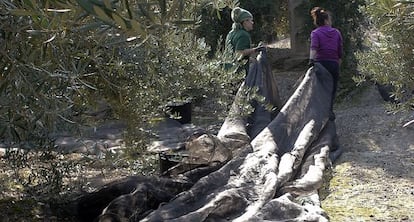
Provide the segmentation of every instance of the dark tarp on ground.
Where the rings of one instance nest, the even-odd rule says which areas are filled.
[[[254,88],[254,87],[258,88],[258,94],[264,97],[266,103],[274,107],[274,111],[266,109],[265,104],[261,104],[257,101],[251,101],[252,105],[255,109],[254,111],[247,120],[248,124],[247,130],[250,137],[253,138],[257,136],[272,120],[280,109],[282,105],[277,86],[277,81],[275,77],[272,72],[271,68],[268,62],[266,50],[259,54],[257,58],[257,62],[250,66],[249,73],[246,78],[244,83],[247,87]]]
[[[331,75],[317,62],[314,67],[308,70],[301,83],[274,119],[269,119],[267,113],[260,124],[267,123],[251,141],[246,127],[247,119],[241,115],[240,102],[243,102],[242,86],[237,95],[231,109],[216,138],[221,144],[221,149],[227,149],[231,151],[232,158],[225,162],[223,166],[208,175],[196,180],[195,184],[188,190],[180,193],[168,202],[161,205],[155,210],[148,214],[134,215],[135,221],[279,221],[283,220],[296,221],[327,221],[328,217],[321,208],[317,190],[321,187],[324,170],[330,165],[329,154],[336,136],[335,122],[329,120],[332,83]],[[142,200],[134,200],[140,205],[128,204],[129,208],[138,208],[142,205]],[[255,115],[259,118],[265,110],[260,109]],[[263,73],[260,68],[254,70]],[[151,193],[147,188],[146,192]]]
[[[329,149],[336,134],[333,121],[328,122],[332,82],[330,74],[318,63],[313,68],[309,69],[300,85],[280,111],[274,120],[255,137],[253,141],[240,150],[238,155],[234,157],[220,169],[202,178],[189,190],[179,194],[171,201],[155,210],[141,221],[277,221],[289,219],[293,221],[324,221],[328,218],[319,205],[317,190],[321,186],[323,173],[329,163]],[[241,138],[232,134],[243,134],[243,120],[235,116],[226,120],[217,137],[229,140],[225,143],[231,145],[231,138]],[[309,201],[302,205],[297,201],[304,198]],[[235,131],[229,126],[238,123]]]

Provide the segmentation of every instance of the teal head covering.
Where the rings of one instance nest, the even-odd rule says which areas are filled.
[[[252,14],[248,11],[239,7],[235,7],[231,12],[231,18],[233,21],[232,29],[240,29],[242,28],[241,23],[245,20],[250,19],[248,18],[253,18]]]

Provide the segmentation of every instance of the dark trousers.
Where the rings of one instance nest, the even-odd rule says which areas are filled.
[[[338,62],[334,61],[317,61],[322,65],[329,71],[332,76],[333,80],[333,88],[331,102],[331,115],[330,119],[335,119],[335,116],[333,112],[333,106],[335,98],[338,85],[339,77],[339,66]]]

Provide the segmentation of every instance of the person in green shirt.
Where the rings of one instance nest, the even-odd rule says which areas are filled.
[[[226,37],[225,43],[225,47],[226,53],[231,53],[231,55],[235,61],[242,61],[242,63],[246,72],[246,76],[248,74],[249,66],[249,57],[254,53],[264,49],[264,47],[262,46],[254,48],[251,47],[251,37],[249,31],[253,30],[253,25],[254,23],[252,14],[248,11],[239,7],[235,7],[231,12],[231,18],[233,22],[232,28],[229,32]]]

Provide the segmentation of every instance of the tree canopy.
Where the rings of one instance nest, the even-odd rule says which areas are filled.
[[[2,98],[1,103],[0,136],[11,146],[19,145],[21,141],[41,141],[50,140],[50,134],[58,131],[75,130],[79,124],[85,124],[86,119],[82,117],[88,107],[96,105],[98,101],[104,100],[113,107],[115,117],[130,120],[132,128],[139,128],[161,114],[164,103],[173,100],[182,100],[191,97],[195,100],[215,94],[228,89],[221,86],[238,77],[228,77],[221,70],[218,59],[214,60],[206,57],[210,49],[203,39],[195,36],[192,31],[198,22],[195,8],[203,6],[195,1],[81,1],[36,1],[2,1],[2,20],[1,68],[2,72],[0,90]],[[224,7],[221,1],[209,1],[216,7]]]
[[[413,74],[414,68],[414,37],[412,34],[414,30],[414,1],[407,1],[381,0],[379,1],[369,1],[365,8],[363,8],[367,18],[366,44],[368,48],[358,53],[358,59],[361,72],[359,80],[364,79],[372,80],[382,85],[387,85],[391,87],[390,93],[401,109],[411,107],[414,103],[413,93],[414,87],[414,78]]]

